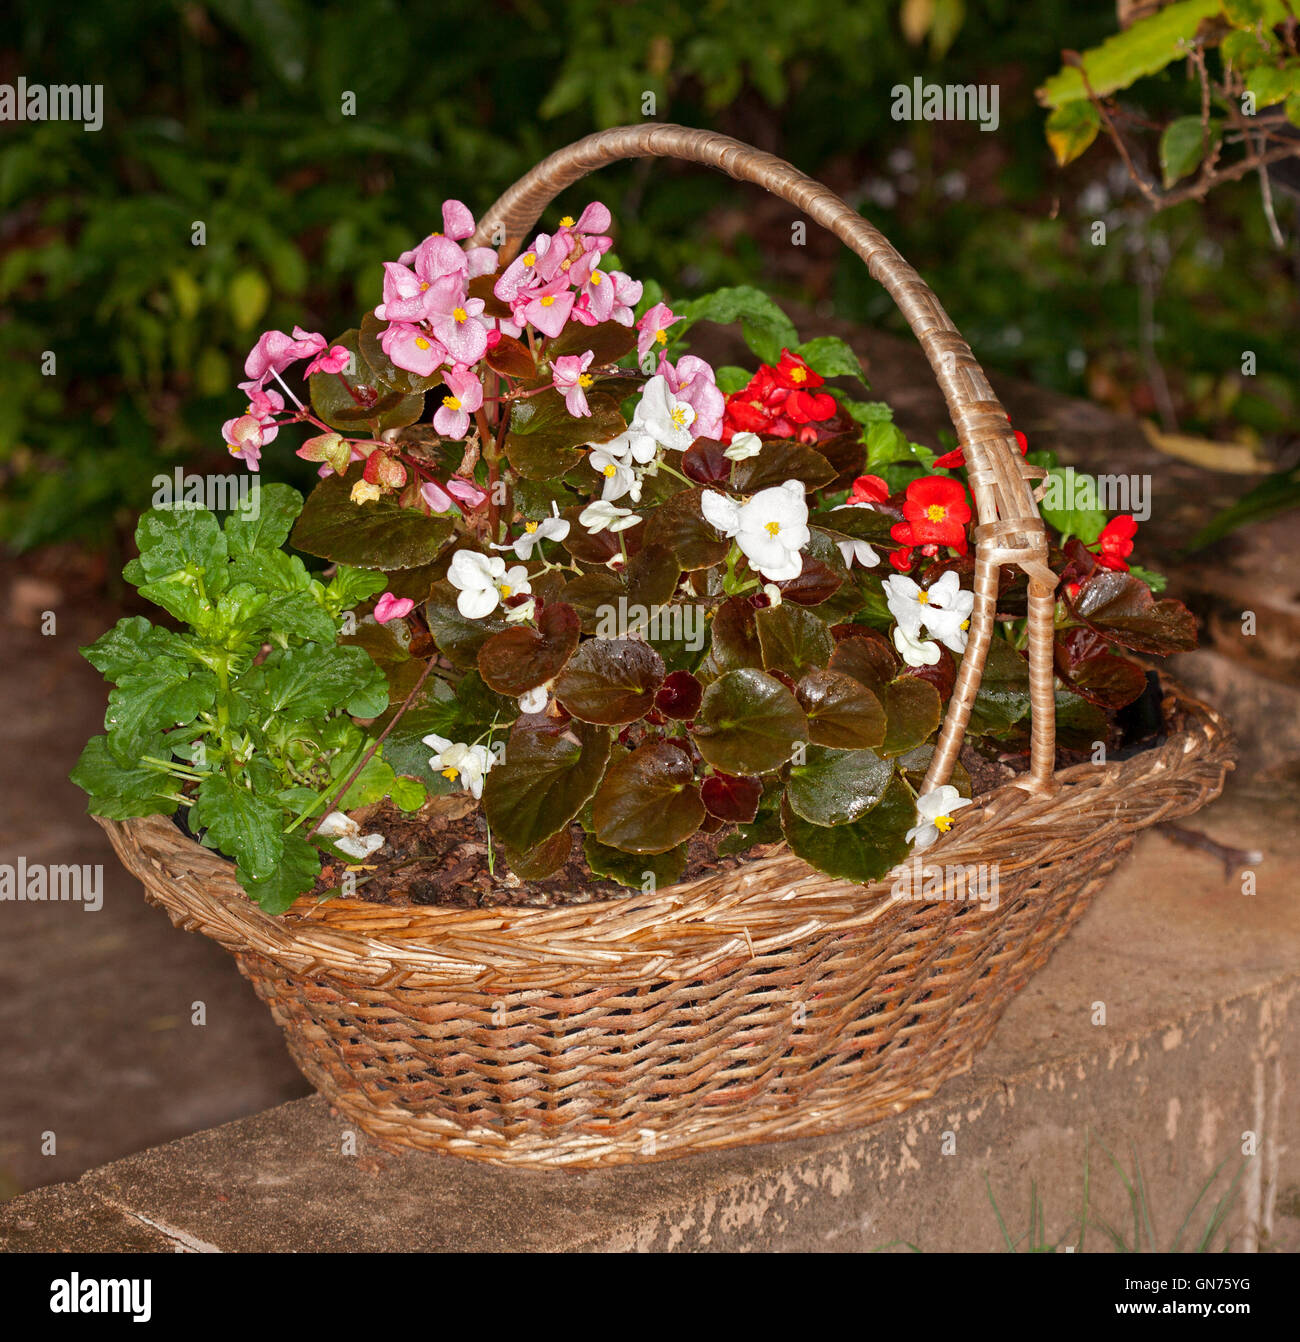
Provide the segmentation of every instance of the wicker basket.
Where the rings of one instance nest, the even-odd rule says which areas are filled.
[[[980,797],[924,858],[946,870],[997,863],[998,907],[948,894],[925,903],[893,894],[888,880],[865,887],[827,878],[786,853],[641,897],[553,909],[395,909],[354,900],[301,901],[282,919],[263,914],[235,884],[232,865],[183,835],[168,817],[102,823],[123,863],[180,927],[203,932],[228,948],[286,1033],[290,1052],[308,1080],[350,1120],[378,1140],[505,1164],[599,1166],[827,1132],[877,1121],[931,1095],[945,1079],[966,1069],[1016,991],[1039,969],[1145,826],[1193,811],[1218,794],[1232,757],[1231,738],[1216,714],[1167,687],[1180,727],[1159,746],[1126,760],[1054,771],[1053,587],[1044,529],[1005,415],[976,361],[929,289],[875,229],[829,191],[778,159],[720,135],[673,126],[637,126],[598,133],[544,160],[489,211],[476,242],[505,235],[508,259],[551,198],[590,171],[624,157],[671,156],[707,164],[768,188],[843,239],[893,295],[921,342],[945,394],[968,464],[977,513],[975,599],[968,645],[925,786],[944,783],[959,751],[991,636],[999,568],[1015,564],[1030,576],[1031,769],[1023,778]]]

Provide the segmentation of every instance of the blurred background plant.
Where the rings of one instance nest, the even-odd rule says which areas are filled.
[[[1109,142],[1060,169],[1048,148],[1035,90],[1062,65],[1061,48],[1094,48],[1117,30],[1115,12],[1056,0],[887,0],[720,0],[611,4],[606,0],[455,0],[434,10],[382,0],[309,7],[304,0],[142,0],[70,13],[17,0],[0,42],[0,83],[103,83],[104,125],[8,122],[0,142],[0,481],[0,537],[17,550],[70,538],[104,549],[107,571],[160,471],[228,468],[218,426],[234,412],[243,357],[261,329],[300,322],[334,336],[379,298],[380,265],[429,231],[444,197],[461,197],[477,212],[545,153],[602,126],[654,118],[717,128],[776,152],[828,183],[877,222],[925,276],[988,367],[1161,422],[1162,430],[1210,436],[1285,468],[1296,414],[1295,196],[1281,186],[1273,206],[1286,247],[1274,247],[1257,180],[1228,181],[1206,197],[1154,212]],[[887,298],[833,241],[809,230],[806,247],[792,247],[790,210],[711,173],[642,162],[602,174],[598,191],[625,223],[616,248],[627,270],[661,279],[673,296],[746,280],[845,318],[903,329]],[[928,83],[997,84],[1000,125],[892,120],[892,87],[919,75]],[[1157,66],[1141,85],[1143,115],[1197,115],[1201,90],[1182,60]],[[265,456],[268,477],[294,480],[303,466],[289,451]],[[1243,351],[1255,352],[1256,373],[1243,373]]]

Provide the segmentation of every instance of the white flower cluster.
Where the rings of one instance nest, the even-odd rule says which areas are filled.
[[[883,584],[889,609],[897,623],[893,636],[895,645],[908,666],[935,665],[941,656],[936,639],[955,653],[965,652],[974,597],[972,592],[961,590],[957,573],[950,569],[926,590],[906,575],[892,575]]]

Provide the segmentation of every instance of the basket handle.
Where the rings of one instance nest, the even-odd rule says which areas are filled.
[[[504,193],[483,217],[472,242],[481,246],[504,238],[500,258],[509,261],[546,206],[563,190],[595,170],[628,158],[669,157],[703,164],[767,189],[830,231],[865,262],[871,275],[885,287],[917,336],[944,395],[966,461],[976,507],[974,599],[967,646],[922,791],[932,790],[947,782],[959,752],[993,634],[999,574],[1002,565],[1016,565],[1028,575],[1028,650],[1031,714],[1030,770],[1016,782],[1031,793],[1055,791],[1055,707],[1053,657],[1053,595],[1058,578],[1047,565],[1047,536],[1008,419],[978,362],[929,287],[872,224],[828,189],[784,161],[725,135],[676,125],[656,123],[618,127],[592,134],[547,157]]]

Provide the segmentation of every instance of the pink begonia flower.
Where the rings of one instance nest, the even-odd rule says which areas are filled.
[[[284,398],[275,390],[264,390],[254,382],[245,384],[240,384],[240,389],[245,391],[250,399],[245,411],[245,416],[252,416],[262,427],[261,446],[272,443],[278,434],[278,426],[274,419],[274,415],[284,410]],[[227,426],[237,421],[227,421]]]
[[[555,388],[563,392],[566,406],[570,415],[576,417],[590,416],[591,412],[586,399],[586,390],[592,383],[592,376],[586,372],[594,357],[594,352],[590,350],[581,355],[560,356],[554,359],[552,365]]]
[[[448,356],[445,348],[416,324],[395,321],[380,336],[381,349],[395,366],[421,376],[429,376],[446,361]]]
[[[566,324],[574,304],[574,296],[563,276],[559,276],[547,285],[521,293],[516,299],[511,313],[516,322],[529,324],[548,337],[556,337]]]
[[[427,481],[421,487],[420,492],[423,499],[435,513],[444,513],[452,508],[454,501],[450,495],[438,481]]]
[[[624,326],[632,326],[634,322],[634,307],[641,299],[643,292],[643,282],[632,280],[626,273],[619,271],[612,271],[607,273],[613,286],[614,303],[610,319]]]
[[[314,355],[325,348],[327,343],[324,337],[295,325],[292,337],[279,330],[266,331],[259,339],[247,357],[244,368],[246,376],[254,386],[260,388],[272,377],[282,372],[294,362]]]
[[[466,278],[471,279],[496,272],[498,263],[498,256],[495,248],[484,246],[467,249],[465,253],[468,269]]]
[[[376,621],[381,624],[386,623],[392,619],[403,618],[414,609],[415,601],[409,598],[399,598],[390,592],[385,592],[378,599],[375,605],[373,614]]]
[[[472,214],[466,206],[458,200],[448,200],[442,204],[443,234],[451,239],[460,240],[471,236],[475,229],[475,222]]]
[[[446,277],[433,285],[428,294],[429,302],[428,320],[434,334],[457,363],[468,365],[478,362],[487,351],[487,326],[479,319],[485,305],[483,299],[468,298],[462,277]]]
[[[612,319],[615,305],[615,290],[613,281],[608,274],[597,267],[591,270],[589,276],[582,285],[573,315],[579,321],[586,325],[592,325]]]
[[[251,415],[244,415],[224,422],[222,429],[222,435],[232,456],[245,462],[249,469],[258,472],[261,447],[264,441],[263,428],[258,419]]]
[[[472,482],[457,476],[452,476],[447,482],[446,489],[458,503],[465,509],[475,509],[488,499],[487,492]]]
[[[551,244],[551,237],[539,233],[529,248],[522,252],[510,263],[494,286],[494,295],[503,302],[513,305],[521,293],[534,288],[541,283],[538,272],[538,264],[546,256]]]
[[[483,405],[483,389],[478,377],[466,366],[459,364],[445,377],[449,394],[444,397],[434,416],[433,425],[437,433],[448,438],[461,438],[466,432],[470,423],[470,414]]]
[[[435,284],[452,277],[465,281],[469,269],[466,253],[449,238],[434,234],[427,238],[415,249],[402,255],[398,262],[384,262],[383,300],[374,313],[380,320],[416,322],[429,318],[431,303],[430,292]]]
[[[675,368],[662,356],[657,369],[658,374],[664,377],[670,390],[678,400],[689,404],[697,413],[691,427],[695,437],[717,439],[722,430],[725,408],[725,398],[716,384],[714,369],[704,360],[689,354],[680,359]]]
[[[333,374],[341,373],[349,364],[351,357],[350,351],[339,344],[319,354],[306,367],[303,376],[308,377],[318,372]]]
[[[612,216],[608,208],[601,202],[591,202],[584,210],[574,226],[576,232],[586,234],[605,234],[611,226]]]
[[[638,336],[637,347],[639,361],[644,358],[654,345],[665,346],[667,342],[667,328],[679,320],[665,304],[660,302],[648,309],[636,325]]]

